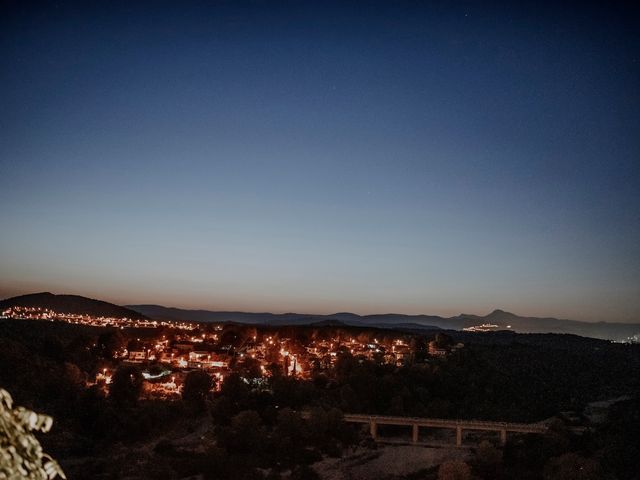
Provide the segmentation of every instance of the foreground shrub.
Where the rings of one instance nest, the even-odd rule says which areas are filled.
[[[37,431],[45,432],[49,431],[52,425],[52,418],[44,415],[37,414],[22,407],[13,408],[13,401],[9,393],[5,389],[0,389],[0,478],[39,480],[52,479],[56,477],[66,478],[62,470],[55,460],[42,451],[42,447],[32,432]]]

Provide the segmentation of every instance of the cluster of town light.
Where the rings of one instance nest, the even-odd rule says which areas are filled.
[[[14,306],[2,311],[2,317],[5,318],[35,320],[62,321],[63,322],[98,327],[113,327],[122,329],[127,328],[151,328],[166,327],[184,330],[193,330],[197,328],[196,324],[185,322],[176,322],[123,318],[95,316],[83,314],[78,314],[58,312],[49,309],[36,307],[30,307]]]
[[[240,345],[223,344],[220,334],[225,327],[221,323],[208,326],[217,333],[194,333],[199,324],[183,322],[163,322],[122,318],[93,317],[88,315],[63,314],[47,309],[31,307],[13,307],[3,312],[3,316],[12,318],[60,321],[95,326],[122,328],[127,327],[149,328],[168,327],[176,329],[172,335],[174,339],[171,343],[165,336],[142,343],[139,338],[125,349],[114,352],[114,359],[120,362],[144,364],[156,363],[162,365],[162,370],[143,371],[143,376],[151,392],[156,392],[162,395],[178,393],[184,376],[190,370],[204,370],[216,378],[219,386],[229,370],[232,359],[242,362],[249,358],[257,361],[258,373],[263,377],[267,375],[272,363],[280,364],[285,375],[306,378],[310,376],[313,364],[325,370],[334,365],[340,351],[346,351],[358,358],[400,365],[410,359],[415,352],[402,338],[386,339],[382,343],[377,339],[361,341],[353,337],[342,338],[338,335],[328,339],[314,339],[301,346],[289,338],[283,338],[278,334],[264,335],[260,341],[257,334],[246,337]],[[428,344],[428,354],[432,356],[445,356],[452,350],[460,348],[462,343],[450,348],[441,348],[434,341]],[[107,385],[112,381],[111,372],[106,367],[95,376],[95,382]]]

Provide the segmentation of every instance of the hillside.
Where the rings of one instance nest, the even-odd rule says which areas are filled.
[[[431,315],[378,314],[372,315],[362,315],[346,312],[324,315],[289,313],[277,314],[266,312],[214,311],[171,308],[158,305],[130,305],[125,307],[102,301],[75,295],[57,295],[47,292],[18,296],[0,301],[0,309],[16,306],[47,308],[59,312],[121,318],[171,320],[180,320],[204,323],[211,322],[231,322],[277,326],[290,325],[304,325],[339,322],[345,325],[401,329],[415,331],[441,329],[461,330],[468,327],[486,324],[497,325],[497,330],[508,330],[520,333],[563,333],[608,340],[622,341],[633,335],[640,333],[640,324],[597,322],[586,322],[553,318],[525,317],[498,309],[484,316],[469,314],[462,314],[452,317],[443,317]]]
[[[103,301],[75,295],[56,295],[49,292],[38,293],[23,295],[10,298],[0,301],[0,311],[13,306],[46,308],[61,313],[66,313],[90,315],[98,317],[130,318],[131,319],[147,319],[148,317],[142,313],[127,308]]]
[[[372,326],[386,328],[406,328],[409,324],[412,330],[420,329],[431,330],[436,328],[457,330],[485,323],[497,325],[499,329],[523,333],[564,333],[608,340],[621,341],[640,332],[640,324],[598,322],[594,323],[553,318],[524,317],[500,310],[496,310],[485,316],[463,314],[450,318],[430,315],[413,315],[391,314],[361,315],[345,312],[326,315],[316,315],[289,313],[282,314],[192,310],[165,307],[158,305],[130,305],[129,308],[155,319],[172,320],[182,320],[200,322],[234,322],[254,324],[281,325],[302,325],[328,321],[340,321],[346,325],[359,326]]]

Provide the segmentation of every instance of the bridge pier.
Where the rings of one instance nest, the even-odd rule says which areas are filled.
[[[370,424],[370,433],[374,441],[378,440],[377,439],[377,424],[375,420],[371,419]]]
[[[413,424],[412,427],[412,441],[414,444],[418,442],[419,434],[419,428],[418,424]]]
[[[456,446],[458,446],[458,447],[462,446],[462,428],[461,426],[457,426],[456,429]]]
[[[507,439],[507,431],[506,429],[502,429],[500,432],[500,439],[501,445],[505,446]]]

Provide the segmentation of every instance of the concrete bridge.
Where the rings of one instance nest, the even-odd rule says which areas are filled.
[[[508,432],[515,433],[536,433],[541,434],[547,432],[547,426],[539,423],[531,424],[487,421],[439,419],[415,417],[387,416],[352,414],[344,414],[344,422],[368,424],[372,438],[377,441],[378,437],[377,425],[411,426],[412,430],[412,443],[418,443],[420,427],[431,428],[452,429],[456,431],[456,446],[462,446],[462,434],[464,430],[487,431],[499,432],[502,446],[506,443]],[[308,418],[309,414],[305,413],[302,418]]]

